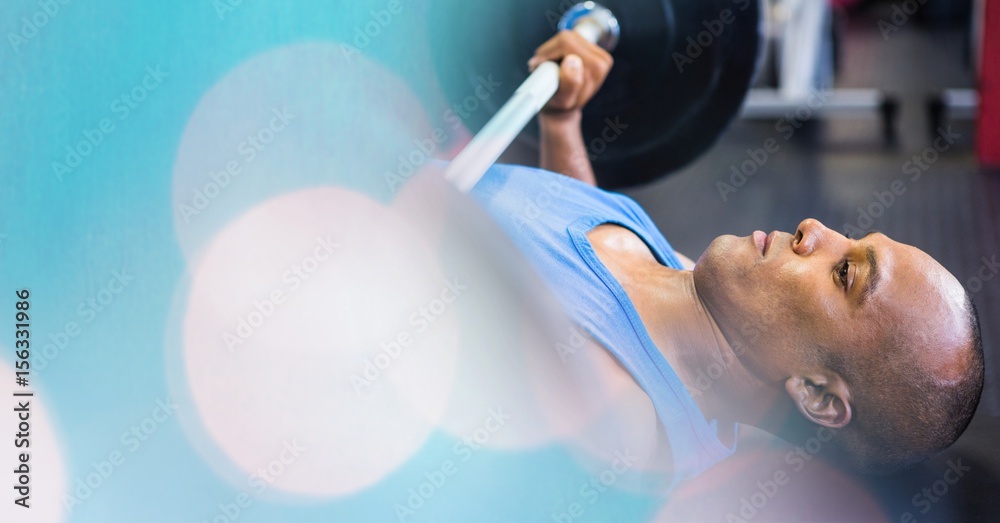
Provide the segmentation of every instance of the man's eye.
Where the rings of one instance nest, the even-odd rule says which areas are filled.
[[[849,266],[849,262],[845,260],[841,265],[838,271],[838,276],[843,286],[846,288],[847,284],[847,279]]]

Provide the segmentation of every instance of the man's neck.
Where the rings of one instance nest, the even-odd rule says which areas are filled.
[[[651,338],[691,393],[705,417],[723,422],[740,422],[759,426],[776,434],[777,427],[770,426],[787,416],[786,400],[773,385],[762,382],[744,364],[697,293],[692,272],[672,269],[659,263],[642,240],[626,229],[615,227],[594,230],[589,237],[598,255],[625,290],[639,314]]]
[[[675,270],[660,265],[650,268],[644,275],[644,281],[638,282],[634,290],[637,295],[646,295],[640,300],[645,310],[639,310],[650,336],[685,384],[706,417],[724,422],[758,423],[766,414],[775,399],[769,387],[758,379],[744,364],[697,293],[692,272]]]

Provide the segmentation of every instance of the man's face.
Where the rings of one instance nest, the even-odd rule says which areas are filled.
[[[807,218],[793,235],[776,231],[766,235],[759,231],[747,237],[723,236],[715,239],[700,259],[694,271],[696,289],[729,341],[750,348],[741,358],[763,378],[776,382],[817,363],[814,356],[819,346],[842,355],[849,361],[892,361],[884,354],[877,354],[881,347],[896,345],[913,347],[918,361],[943,379],[960,373],[962,347],[969,342],[963,289],[956,279],[926,253],[877,233],[851,240],[815,220]]]

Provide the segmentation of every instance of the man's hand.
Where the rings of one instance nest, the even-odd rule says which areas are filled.
[[[580,127],[583,107],[601,87],[613,64],[612,56],[600,47],[587,41],[575,31],[562,31],[538,48],[535,55],[529,62],[529,69],[533,70],[544,61],[560,61],[560,83],[558,91],[542,110],[539,116],[541,132],[541,168],[561,173],[592,185],[596,185],[596,180],[585,146]]]
[[[560,79],[558,91],[543,109],[542,114],[548,116],[561,116],[567,113],[579,112],[601,87],[613,65],[613,59],[609,53],[602,48],[587,41],[575,31],[565,30],[560,32],[537,49],[534,56],[529,62],[529,69],[533,71],[537,66],[546,61],[560,62]]]

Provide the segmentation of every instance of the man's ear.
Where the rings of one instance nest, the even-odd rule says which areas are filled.
[[[852,419],[849,387],[839,374],[828,371],[824,371],[789,377],[784,384],[787,392],[803,416],[814,423],[832,429],[838,429],[847,425]]]

